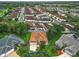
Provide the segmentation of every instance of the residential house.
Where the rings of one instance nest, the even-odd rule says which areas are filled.
[[[43,42],[46,46],[48,43],[48,41],[47,36],[45,32],[32,32],[30,40],[29,44],[30,42],[30,51],[36,51],[37,47],[40,47],[40,44]]]
[[[0,55],[1,57],[6,56],[15,50],[15,46],[13,45],[17,44],[20,45],[18,44],[23,44],[25,42],[23,41],[15,35],[11,34],[13,35],[5,36],[4,38],[0,39]]]
[[[76,54],[79,50],[79,38],[74,34],[63,34],[60,38],[60,39],[56,41],[56,46],[57,48],[62,49],[63,47],[63,51],[69,55],[72,56],[76,55]]]

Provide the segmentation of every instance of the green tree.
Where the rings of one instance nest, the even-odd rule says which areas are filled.
[[[8,28],[9,27],[5,24],[0,24],[0,32],[7,32]]]

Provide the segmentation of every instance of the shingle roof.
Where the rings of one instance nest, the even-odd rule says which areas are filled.
[[[69,46],[70,47],[67,47],[64,49],[67,54],[72,55],[70,56],[76,55],[76,54],[79,50],[79,43],[77,43],[77,44]]]
[[[64,45],[65,49],[64,47],[65,52],[66,52],[71,55],[73,56],[74,55],[79,51],[79,38],[75,36],[73,35],[75,34],[65,34],[67,35],[62,35],[58,41],[57,40],[56,45],[60,48],[62,48]]]
[[[20,38],[18,38],[14,35],[10,35],[10,36],[0,39],[0,55],[1,55],[8,52],[10,50],[14,48],[14,44],[17,43],[15,44],[20,44],[21,42]]]

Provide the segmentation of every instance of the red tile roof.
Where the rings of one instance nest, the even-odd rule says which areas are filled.
[[[48,40],[47,35],[45,32],[32,32],[30,40],[30,43],[34,42],[38,43],[37,42],[43,41],[47,44],[48,44]]]

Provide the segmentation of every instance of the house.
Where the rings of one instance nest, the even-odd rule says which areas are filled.
[[[17,44],[20,45],[18,44],[23,44],[25,42],[23,41],[15,35],[11,34],[13,35],[5,36],[4,38],[0,39],[0,55],[1,57],[6,56],[15,50],[15,46],[13,45]]]
[[[63,51],[69,55],[72,56],[76,55],[76,54],[79,50],[79,38],[74,34],[63,34],[60,38],[60,39],[56,41],[56,46],[58,49],[62,49],[63,47]]]
[[[60,39],[56,41],[56,47],[57,45],[60,49],[61,48],[66,45],[72,45],[71,40],[73,43],[76,38],[73,36],[75,34],[64,34],[59,38]]]
[[[36,51],[37,47],[39,47],[42,42],[46,45],[48,44],[48,41],[47,36],[45,32],[32,32],[30,40],[29,44],[30,42],[30,51]]]

